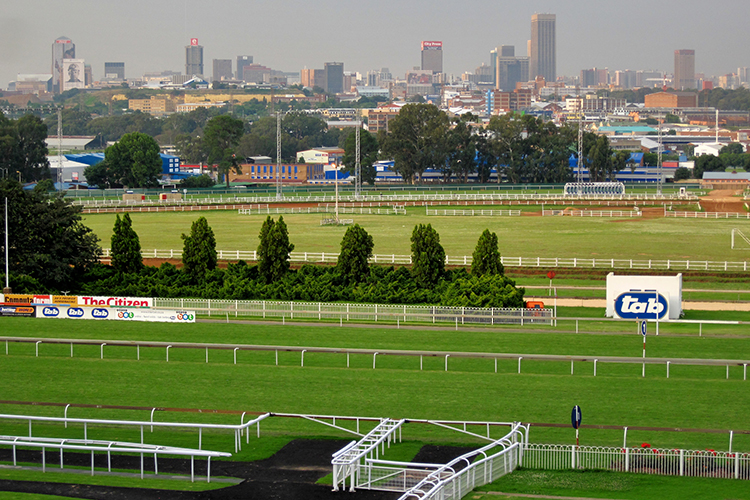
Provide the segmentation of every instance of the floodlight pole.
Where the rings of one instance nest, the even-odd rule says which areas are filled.
[[[283,196],[282,192],[282,188],[280,172],[281,164],[280,165],[281,159],[281,112],[277,112],[277,137],[276,144],[277,148],[276,167],[276,199],[281,200]]]
[[[360,200],[362,195],[362,182],[361,161],[360,157],[361,155],[360,130],[362,125],[361,116],[361,112],[359,109],[357,112],[357,121],[358,121],[356,129],[356,154],[355,177],[355,200]]]
[[[3,291],[5,293],[11,293],[11,289],[9,285],[9,247],[8,224],[8,200],[6,195],[5,200],[5,210],[4,214],[5,228],[5,288]]]
[[[658,136],[658,150],[657,173],[657,196],[662,196],[662,158],[663,150],[662,127],[662,123],[663,115],[659,115]]]

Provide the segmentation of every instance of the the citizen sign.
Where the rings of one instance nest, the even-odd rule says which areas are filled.
[[[667,315],[668,309],[668,302],[666,298],[660,294],[652,292],[627,292],[621,294],[616,298],[614,306],[615,312],[618,317],[626,319],[662,319]]]

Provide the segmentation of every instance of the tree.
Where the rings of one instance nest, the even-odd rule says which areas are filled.
[[[445,181],[449,181],[451,176],[454,175],[462,182],[468,182],[468,176],[477,171],[477,164],[476,159],[477,155],[476,140],[476,136],[471,123],[478,119],[474,115],[467,113],[454,120],[454,127],[448,131],[447,135],[448,155],[448,159],[445,170],[447,175],[443,176]]]
[[[419,182],[423,173],[429,168],[441,168],[446,163],[447,155],[446,139],[449,123],[448,115],[432,104],[407,104],[401,108],[400,113],[389,122],[389,130],[382,145],[383,154],[394,159],[394,171],[401,175],[405,182],[413,184],[415,176]]]
[[[183,267],[184,271],[195,281],[201,281],[205,276],[207,272],[216,268],[217,262],[216,242],[214,234],[205,217],[201,217],[192,223],[190,235],[181,234],[184,243],[182,257]]]
[[[47,158],[47,148],[45,140],[47,136],[47,130],[45,125],[38,117],[28,114],[16,120],[9,120],[0,112],[0,167],[7,177],[20,173],[21,180],[27,182],[49,177],[49,164]]]
[[[119,141],[105,150],[105,165],[99,168],[106,168],[106,177],[111,183],[133,188],[158,186],[158,179],[162,172],[162,162],[159,146],[151,136],[138,132],[124,134]]]
[[[373,164],[378,160],[378,142],[375,135],[365,130],[360,130],[360,164],[362,176],[362,182],[372,185],[375,183],[376,171]],[[345,153],[343,159],[344,171],[354,175],[356,168],[356,131],[353,131],[347,136],[344,149]]]
[[[420,224],[414,227],[411,239],[412,263],[412,275],[418,285],[425,288],[435,285],[444,273],[445,267],[445,252],[440,242],[440,237],[436,230],[432,228],[431,224],[424,225]]]
[[[132,228],[132,221],[129,213],[125,212],[122,219],[117,214],[111,239],[111,265],[118,271],[124,273],[137,273],[143,269],[143,262],[141,252],[141,248],[138,235]]]
[[[503,115],[496,115],[491,117],[487,128],[490,134],[489,141],[496,159],[497,177],[498,183],[502,182],[503,173],[508,182],[515,183],[520,182],[523,175],[523,162],[524,152],[523,133],[525,128],[523,117],[517,113],[508,113]]]
[[[496,233],[490,231],[485,228],[478,241],[472,256],[471,274],[475,276],[481,276],[486,274],[501,275],[504,273],[504,267],[502,263],[498,245],[498,239]]]
[[[721,158],[711,155],[703,155],[696,157],[693,172],[696,179],[703,179],[703,173],[707,171],[721,171],[725,170],[725,165]]]
[[[602,182],[607,179],[614,180],[617,172],[623,169],[629,156],[628,152],[620,151],[616,151],[611,148],[608,138],[605,136],[599,136],[594,143],[588,150],[586,157],[586,161],[589,168],[589,175],[592,182]]]
[[[675,170],[674,177],[674,181],[677,181],[690,179],[690,170],[685,167],[680,167]]]
[[[188,177],[184,179],[180,182],[180,187],[185,188],[205,188],[214,186],[214,181],[210,176],[206,174]]]
[[[731,143],[722,147],[719,152],[719,156],[726,154],[741,154],[745,153],[744,146],[740,143]]]
[[[258,268],[260,276],[264,279],[266,283],[272,283],[282,278],[289,271],[289,254],[294,250],[294,245],[289,242],[287,227],[281,215],[276,223],[269,215],[263,225],[259,235],[260,243],[258,249]]]
[[[345,278],[348,283],[358,283],[366,280],[370,273],[369,264],[369,260],[372,256],[373,249],[374,245],[372,236],[367,233],[366,230],[357,224],[348,228],[341,242],[341,250],[337,264],[337,270],[341,276]]]
[[[206,164],[208,160],[208,152],[201,137],[194,137],[188,134],[180,134],[175,137],[175,146],[180,157],[183,160],[189,164]]]
[[[24,191],[17,181],[5,178],[0,184],[0,200],[8,197],[9,257],[9,270],[16,275],[26,275],[38,280],[43,286],[56,290],[70,290],[75,284],[76,278],[82,275],[90,266],[98,261],[101,252],[96,235],[87,227],[81,223],[81,207],[70,204],[59,194],[50,195],[41,191]],[[0,210],[0,227],[5,227],[4,210]],[[4,251],[0,257],[4,270],[5,258]]]
[[[213,118],[208,122],[204,131],[203,141],[209,154],[208,159],[209,163],[217,165],[218,174],[225,177],[227,187],[229,187],[229,174],[233,169],[237,174],[241,173],[241,168],[235,152],[244,132],[244,126],[243,122],[228,115],[221,115]]]

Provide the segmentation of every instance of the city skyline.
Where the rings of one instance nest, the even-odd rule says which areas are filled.
[[[37,0],[7,5],[7,14],[0,22],[0,42],[9,48],[0,65],[0,86],[4,87],[20,73],[48,73],[50,66],[50,45],[57,37],[66,36],[76,44],[76,56],[92,66],[96,81],[104,77],[104,61],[124,61],[129,79],[149,72],[165,70],[184,71],[185,47],[192,38],[198,38],[205,49],[204,60],[233,59],[242,54],[253,54],[256,62],[284,72],[322,66],[325,61],[342,61],[349,71],[366,72],[387,66],[396,77],[420,65],[420,43],[424,40],[442,40],[444,72],[457,76],[489,62],[488,52],[499,45],[516,45],[518,56],[525,56],[533,13],[556,13],[557,75],[577,76],[581,69],[595,67],[616,70],[656,69],[672,73],[674,51],[687,47],[696,50],[695,71],[718,76],[750,65],[750,56],[742,49],[750,44],[750,35],[742,24],[750,10],[749,6],[719,0],[706,12],[697,1],[629,2],[626,8],[611,3],[592,5],[582,0],[520,2],[476,0],[465,14],[450,8],[452,3],[416,0],[407,4],[384,0],[377,5],[344,4],[342,0],[321,0],[313,5],[293,0],[245,3],[232,0],[211,6],[192,0],[134,0],[126,5],[85,0],[71,0],[62,8]],[[327,26],[337,26],[323,37],[311,21],[324,18]],[[252,30],[244,28],[244,18],[256,19]],[[382,32],[371,44],[367,35]],[[648,21],[659,18],[664,26]]]

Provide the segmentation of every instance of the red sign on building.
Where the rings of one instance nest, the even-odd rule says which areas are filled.
[[[190,43],[191,46],[197,46],[198,44],[198,39],[196,38],[191,38]]]

